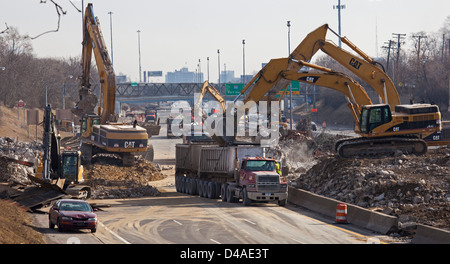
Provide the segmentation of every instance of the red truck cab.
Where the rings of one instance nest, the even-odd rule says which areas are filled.
[[[239,172],[239,185],[242,192],[241,199],[242,197],[244,205],[252,202],[265,201],[276,201],[281,205],[285,206],[287,199],[287,184],[285,179],[281,174],[281,168],[277,169],[276,162],[273,158],[257,157],[247,157],[242,160]]]

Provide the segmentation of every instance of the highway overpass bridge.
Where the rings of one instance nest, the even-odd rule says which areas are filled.
[[[117,85],[116,100],[117,104],[127,103],[136,104],[155,102],[179,101],[184,100],[193,103],[194,101],[194,94],[199,93],[202,85],[202,83],[118,83]],[[238,93],[234,93],[231,95],[227,95],[226,86],[225,84],[212,84],[228,102],[235,99]],[[304,99],[305,96],[293,95],[293,99]],[[206,100],[211,97],[205,97]]]

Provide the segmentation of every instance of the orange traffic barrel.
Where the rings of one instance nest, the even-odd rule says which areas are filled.
[[[336,222],[339,223],[347,223],[347,205],[344,203],[339,203],[338,205],[337,203],[336,216]]]

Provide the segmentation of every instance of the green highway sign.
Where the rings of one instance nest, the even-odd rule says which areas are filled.
[[[242,83],[227,83],[226,86],[226,95],[239,95],[240,93],[244,88],[246,84]],[[291,90],[293,95],[299,95],[300,93],[300,83],[296,81],[292,81],[291,84]],[[289,94],[289,87],[287,87],[287,91],[286,91],[285,95]]]

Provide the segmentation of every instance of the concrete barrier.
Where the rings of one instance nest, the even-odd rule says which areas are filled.
[[[411,243],[416,244],[450,244],[450,232],[445,230],[419,224],[420,225],[417,225],[416,233],[411,242]]]
[[[347,222],[354,224],[382,234],[386,234],[390,231],[396,230],[398,227],[398,218],[393,216],[386,215],[381,213],[372,211],[353,205],[347,204]],[[335,218],[337,204],[342,202],[337,200],[325,197],[303,190],[292,187],[289,187],[288,201],[294,204],[304,207],[308,209],[325,215],[330,217]]]

